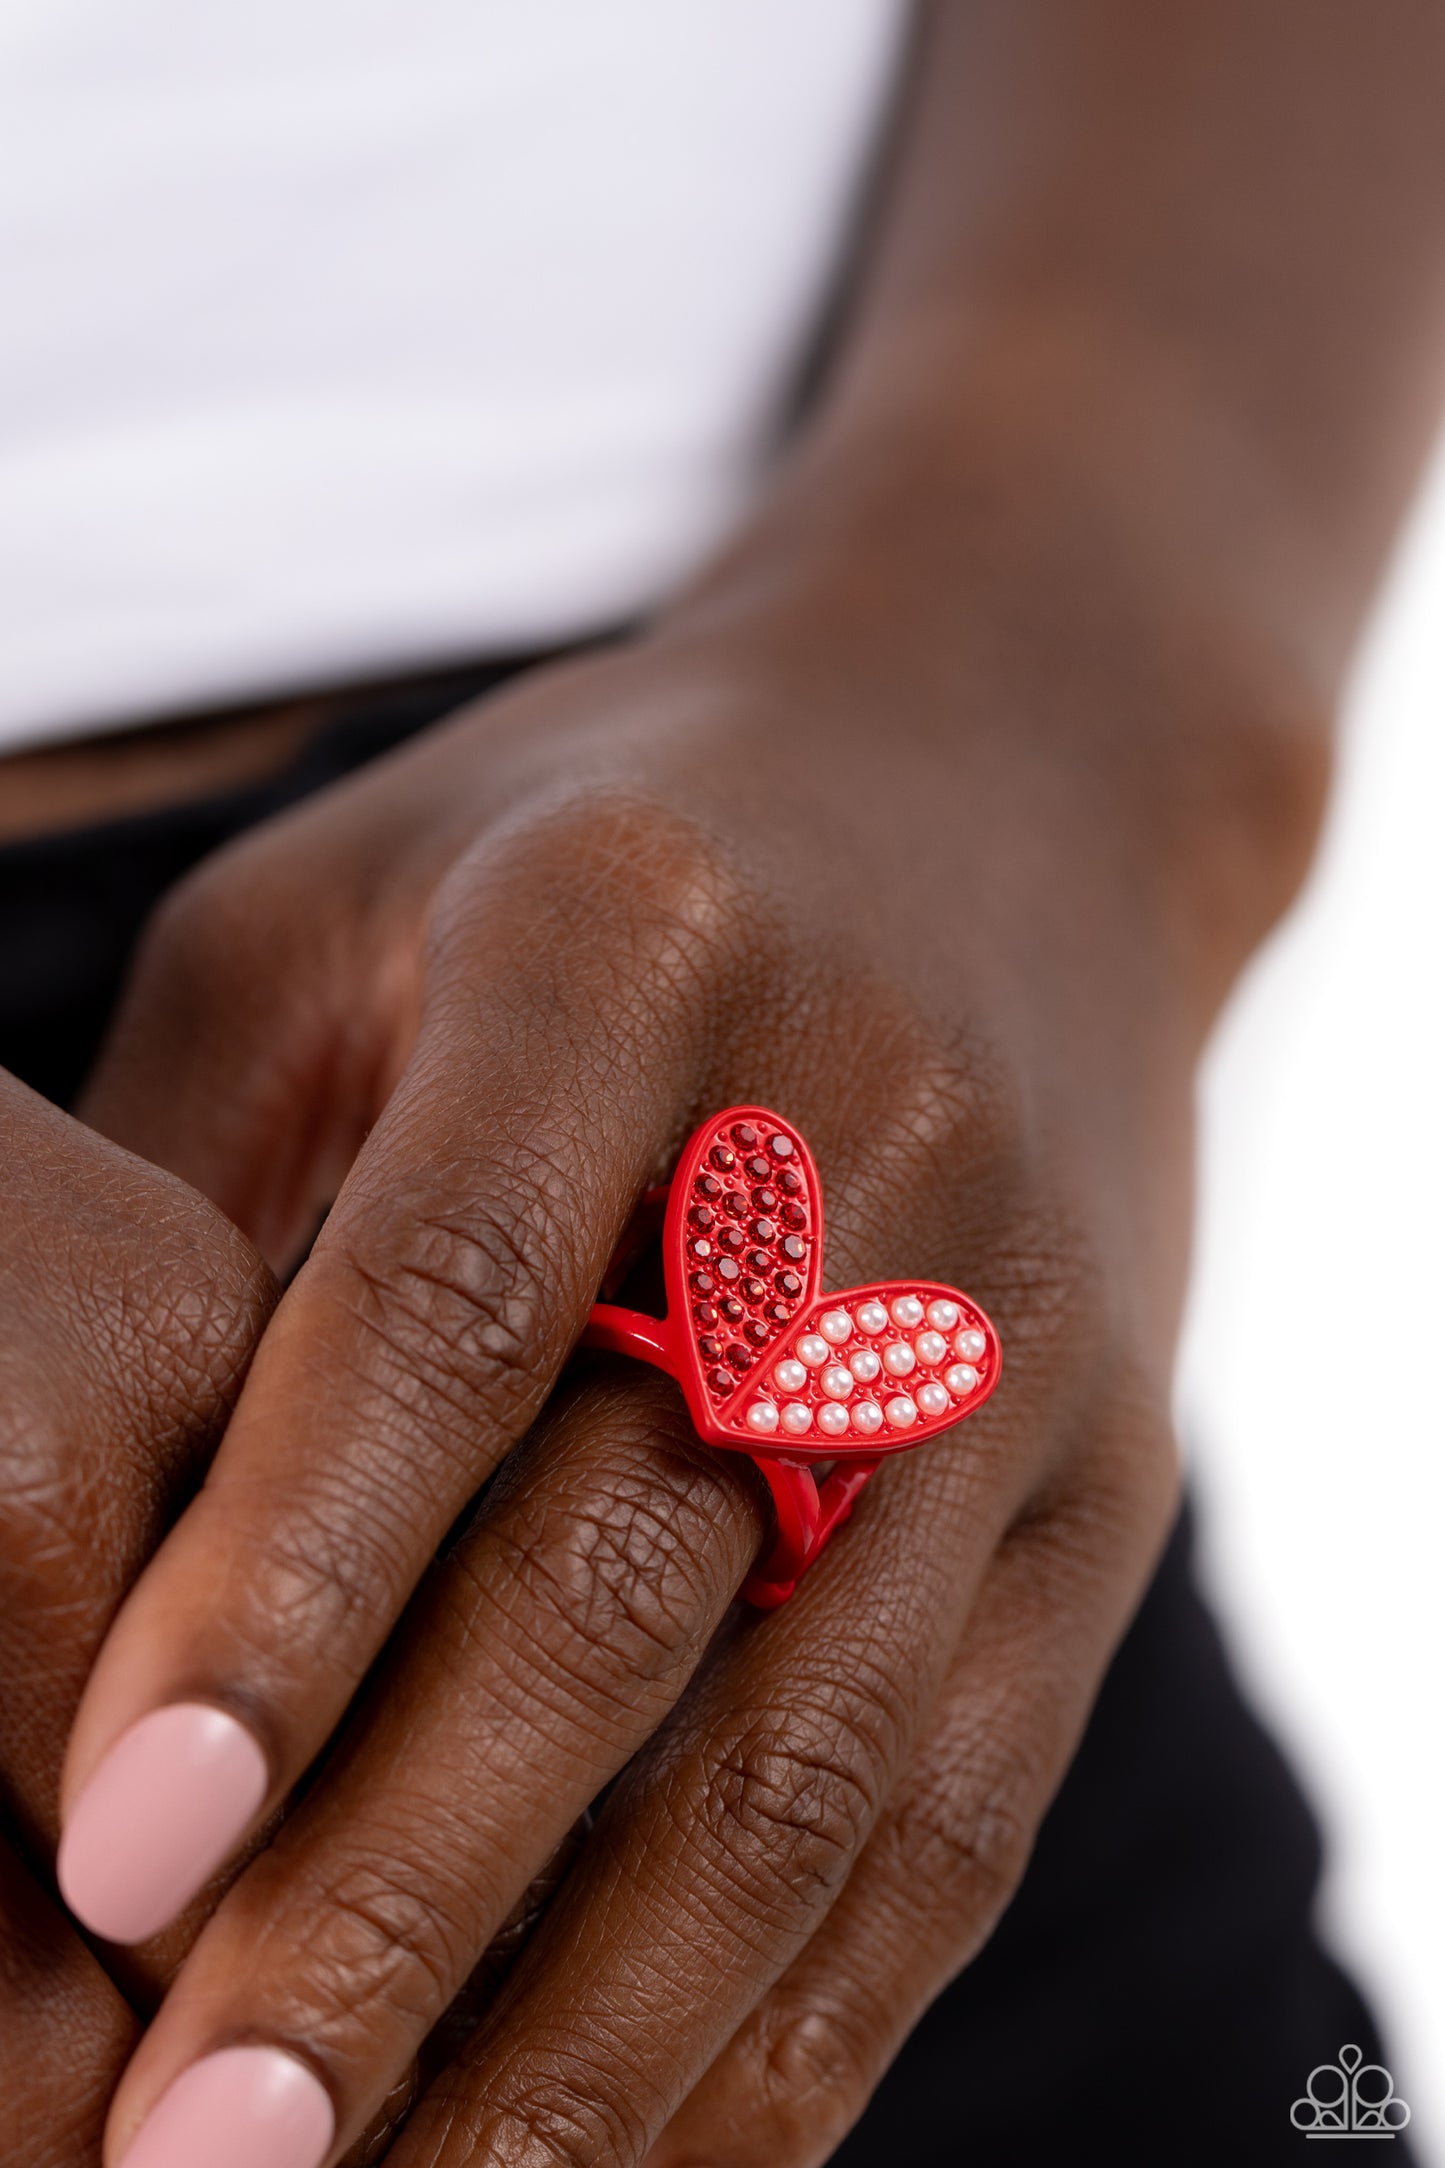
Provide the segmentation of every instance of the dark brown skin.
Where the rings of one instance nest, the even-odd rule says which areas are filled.
[[[404,2168],[466,2162],[799,2168],[827,2157],[928,1998],[975,1953],[1007,1902],[1167,1528],[1177,1488],[1167,1386],[1187,1246],[1191,1072],[1223,991],[1296,885],[1317,824],[1338,678],[1438,409],[1445,358],[1445,9],[1402,0],[1388,19],[1356,0],[992,0],[933,9],[881,226],[834,374],[768,501],[723,564],[641,638],[528,682],[224,854],[181,888],[154,927],[88,1110],[96,1125],[205,1192],[280,1266],[336,1204],[261,1344],[207,1486],[160,1549],[110,1633],[72,1735],[67,1799],[130,1720],[166,1700],[201,1697],[235,1709],[264,1742],[278,1806],[329,1740],[387,1637],[402,1624],[320,1779],[218,1906],[124,2077],[106,2136],[110,2163],[181,2067],[240,2032],[304,2054],[337,2102],[339,2154],[374,2116],[519,1895],[588,1801],[621,1772],[567,1881],[475,2035],[425,2093],[390,2156]],[[763,1620],[728,1609],[765,1529],[748,1469],[691,1444],[676,1393],[623,1363],[560,1374],[631,1205],[702,1113],[742,1097],[777,1105],[813,1142],[829,1196],[831,1284],[907,1271],[963,1284],[997,1319],[1008,1359],[1003,1389],[966,1427],[884,1471],[790,1606]],[[445,1530],[504,1459],[481,1514],[432,1572]]]
[[[70,2168],[97,2158],[113,2081],[194,1924],[126,1963],[123,1979],[113,1983],[57,1905],[48,1872],[58,1834],[58,1793],[65,1734],[102,1639],[124,1595],[186,1498],[202,1480],[276,1292],[270,1275],[249,1243],[201,1196],[83,1128],[10,1078],[0,1075],[0,1115],[5,1143],[5,1197],[0,1229],[0,1806],[0,2081],[6,2161],[24,2168]]]

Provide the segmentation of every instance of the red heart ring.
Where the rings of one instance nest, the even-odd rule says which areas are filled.
[[[987,1400],[1001,1373],[998,1333],[978,1306],[956,1288],[918,1280],[885,1281],[822,1296],[823,1220],[821,1183],[802,1135],[767,1108],[733,1107],[710,1118],[691,1137],[670,1186],[643,1199],[641,1220],[665,1207],[662,1232],[667,1315],[659,1319],[603,1301],[592,1308],[583,1344],[640,1358],[668,1372],[680,1384],[699,1437],[714,1447],[747,1453],[768,1483],[777,1518],[776,1541],[744,1585],[745,1598],[762,1609],[780,1605],[844,1519],[882,1457],[914,1449],[948,1429]],[[820,1484],[813,1468],[832,1464]]]

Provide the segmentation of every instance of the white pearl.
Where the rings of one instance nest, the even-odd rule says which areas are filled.
[[[978,1384],[978,1372],[973,1366],[966,1364],[959,1364],[951,1367],[945,1372],[943,1381],[951,1394],[962,1397],[972,1392]]]
[[[793,1401],[784,1407],[782,1414],[782,1423],[785,1430],[794,1435],[803,1435],[812,1427],[812,1411],[805,1402]]]
[[[913,1342],[918,1360],[929,1365],[936,1365],[945,1359],[948,1353],[948,1343],[942,1335],[935,1331],[925,1331]]]
[[[937,1416],[946,1413],[950,1405],[949,1395],[943,1385],[935,1381],[927,1383],[917,1389],[915,1396],[918,1407],[926,1416]]]
[[[851,1409],[851,1419],[853,1427],[862,1434],[869,1435],[876,1433],[882,1425],[884,1415],[876,1403],[870,1400],[862,1400]]]
[[[836,1436],[846,1431],[848,1427],[848,1412],[843,1406],[835,1402],[828,1402],[818,1409],[817,1420],[819,1430],[830,1436]]]
[[[830,1353],[828,1343],[816,1334],[810,1334],[803,1337],[798,1344],[797,1353],[802,1362],[811,1368],[816,1368],[828,1360]]]
[[[959,1332],[954,1339],[954,1350],[960,1359],[966,1362],[975,1362],[984,1354],[986,1347],[986,1339],[984,1333],[976,1328],[969,1328]]]
[[[870,1335],[875,1335],[882,1332],[888,1324],[888,1316],[884,1305],[875,1299],[862,1304],[857,1313],[857,1321],[860,1331]]]
[[[909,1330],[924,1321],[924,1306],[916,1296],[904,1295],[895,1298],[890,1305],[890,1313],[896,1325]]]
[[[926,1313],[929,1326],[943,1332],[949,1332],[958,1324],[960,1313],[958,1305],[950,1300],[942,1299],[935,1299],[928,1304]]]
[[[918,1411],[913,1399],[906,1395],[898,1395],[891,1398],[886,1404],[884,1413],[891,1426],[901,1429],[911,1426],[916,1420]]]
[[[852,1319],[845,1310],[833,1310],[824,1314],[819,1323],[819,1331],[831,1344],[840,1344],[850,1337],[852,1329]]]
[[[847,1400],[853,1391],[854,1380],[850,1371],[842,1365],[831,1364],[821,1372],[820,1382],[823,1390],[832,1400]]]
[[[774,1371],[774,1379],[779,1388],[785,1392],[796,1393],[806,1384],[808,1373],[804,1364],[792,1358],[788,1358],[778,1364]]]
[[[915,1367],[916,1359],[912,1348],[906,1342],[895,1342],[888,1345],[883,1352],[883,1364],[891,1376],[900,1377],[908,1375]]]
[[[861,1382],[869,1382],[878,1376],[880,1368],[880,1361],[876,1351],[868,1348],[861,1348],[854,1351],[848,1360],[848,1366],[854,1377]]]
[[[781,1133],[772,1136],[770,1140],[770,1147],[775,1156],[781,1159],[786,1159],[793,1156],[794,1148],[791,1138]]]
[[[766,1400],[758,1400],[749,1407],[746,1417],[748,1427],[755,1432],[762,1434],[771,1433],[778,1427],[779,1413],[776,1404]]]

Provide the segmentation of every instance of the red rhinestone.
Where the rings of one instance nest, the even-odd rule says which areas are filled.
[[[746,1261],[749,1270],[754,1273],[765,1274],[769,1270],[771,1262],[765,1251],[754,1249],[748,1253]]]
[[[721,1360],[723,1349],[722,1342],[712,1335],[701,1335],[698,1341],[698,1351],[703,1360],[715,1363]]]
[[[804,1207],[796,1202],[790,1201],[783,1205],[781,1215],[784,1224],[792,1229],[800,1229],[805,1225],[807,1216]]]
[[[755,1149],[759,1142],[759,1133],[751,1123],[742,1122],[735,1125],[730,1133],[736,1144],[747,1152]]]
[[[692,1273],[690,1277],[690,1284],[694,1292],[704,1296],[712,1294],[715,1290],[716,1282],[709,1272],[699,1270]]]
[[[707,1199],[716,1201],[722,1194],[723,1186],[715,1176],[704,1171],[698,1175],[694,1186],[698,1194]]]
[[[760,1320],[751,1320],[744,1328],[746,1337],[759,1347],[766,1345],[770,1337],[769,1326]]]
[[[774,1240],[777,1230],[773,1221],[765,1217],[761,1217],[752,1223],[750,1230],[752,1236],[759,1244],[768,1244]]]
[[[775,1284],[781,1294],[791,1300],[795,1299],[802,1293],[802,1281],[797,1275],[789,1271],[780,1271],[775,1278]]]
[[[748,1208],[746,1197],[741,1191],[732,1191],[726,1198],[724,1208],[731,1218],[740,1219],[746,1215]]]
[[[776,1158],[787,1160],[793,1156],[794,1148],[792,1141],[788,1136],[780,1133],[773,1135],[769,1140],[769,1148]]]
[[[773,1189],[764,1186],[754,1189],[752,1196],[753,1205],[759,1212],[770,1213],[776,1209],[778,1199]]]
[[[690,1209],[689,1216],[690,1223],[696,1228],[705,1232],[713,1227],[717,1215],[709,1204],[696,1204]]]
[[[739,1343],[734,1343],[728,1348],[726,1360],[735,1371],[742,1372],[751,1367],[752,1357],[748,1349]]]
[[[690,1254],[700,1261],[710,1256],[712,1252],[712,1243],[705,1237],[697,1237],[689,1245]]]
[[[718,1322],[718,1310],[711,1304],[702,1301],[694,1306],[694,1316],[699,1328],[710,1328]]]
[[[734,1376],[728,1369],[716,1368],[708,1373],[708,1384],[715,1393],[722,1394],[730,1392],[735,1384]]]
[[[753,1304],[761,1302],[767,1292],[763,1280],[749,1277],[741,1282],[741,1295],[746,1302]]]
[[[745,1239],[741,1231],[733,1227],[729,1227],[722,1230],[718,1238],[720,1248],[735,1256],[745,1247]]]
[[[786,1196],[796,1196],[802,1191],[803,1185],[802,1179],[795,1169],[785,1167],[776,1171],[773,1178],[778,1189]]]
[[[731,1323],[736,1324],[745,1316],[744,1304],[734,1296],[727,1296],[720,1299],[718,1306],[722,1318]]]
[[[724,1256],[717,1262],[717,1276],[726,1283],[736,1282],[740,1275],[740,1268],[734,1259]],[[709,1289],[703,1292],[710,1291],[712,1284],[709,1280]]]
[[[759,1155],[748,1158],[745,1163],[745,1172],[756,1183],[770,1178],[772,1171],[768,1160]]]
[[[736,1165],[736,1154],[729,1145],[719,1143],[713,1147],[709,1155],[712,1164],[720,1173],[729,1171]]]
[[[769,1305],[764,1312],[764,1316],[775,1326],[782,1326],[787,1324],[791,1315],[791,1309],[788,1304],[781,1302],[776,1302]]]
[[[781,1245],[782,1254],[794,1263],[800,1262],[806,1257],[806,1245],[799,1236],[791,1234],[783,1238]]]

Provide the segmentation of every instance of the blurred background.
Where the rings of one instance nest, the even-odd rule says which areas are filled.
[[[1377,2001],[1422,2162],[1445,2164],[1445,1769],[1440,1676],[1445,1657],[1445,999],[1445,444],[1441,447],[1383,595],[1348,705],[1333,816],[1309,889],[1243,982],[1215,1038],[1202,1081],[1201,1207],[1195,1280],[1178,1375],[1178,1414],[1201,1506],[1206,1565],[1243,1675],[1309,1783],[1327,1831],[1329,1925]]]

